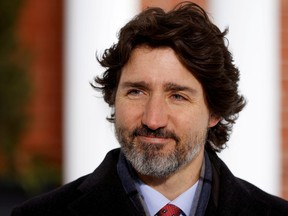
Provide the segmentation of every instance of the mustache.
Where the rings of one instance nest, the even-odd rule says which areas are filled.
[[[148,127],[144,125],[141,126],[136,128],[135,128],[132,135],[134,136],[132,137],[141,136],[152,136],[156,138],[167,138],[174,139],[177,143],[181,140],[180,139],[173,131],[162,128],[159,128],[155,130],[153,130]]]

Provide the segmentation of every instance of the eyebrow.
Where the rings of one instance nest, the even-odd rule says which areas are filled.
[[[184,86],[171,82],[164,84],[164,91],[168,92],[171,91],[177,92],[178,91],[186,91],[192,94],[196,94],[197,92],[197,90],[193,88],[186,86]],[[128,81],[123,83],[120,85],[124,88],[134,88],[147,89],[151,89],[150,84],[144,81],[134,82],[132,82]]]
[[[139,88],[143,89],[143,88],[147,89],[151,88],[148,86],[150,86],[147,82],[143,81],[137,82],[132,82],[128,81],[123,83],[122,82],[121,87],[126,88]]]
[[[175,83],[170,82],[164,85],[165,92],[166,91],[186,91],[191,93],[192,94],[196,94],[197,92],[197,90],[193,88],[187,86],[183,86]]]

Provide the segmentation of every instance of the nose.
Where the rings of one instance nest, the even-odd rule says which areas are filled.
[[[151,96],[145,105],[143,114],[142,119],[142,124],[145,125],[152,130],[156,130],[157,129],[166,127],[168,123],[168,108],[166,104],[164,99],[159,95],[154,95],[156,96]]]

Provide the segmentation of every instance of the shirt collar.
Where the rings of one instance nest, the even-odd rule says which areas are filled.
[[[160,193],[151,187],[147,185],[140,181],[136,184],[139,190],[142,195],[145,202],[149,211],[150,215],[154,215],[164,206],[169,203],[174,205],[180,208],[185,214],[185,215],[189,215],[190,212],[192,207],[192,202],[194,199],[195,194],[197,186],[198,186],[198,181],[192,186],[187,190],[175,199],[171,201],[164,196]],[[187,202],[187,200],[191,200],[191,202]]]

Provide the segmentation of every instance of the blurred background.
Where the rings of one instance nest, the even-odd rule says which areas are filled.
[[[49,190],[93,171],[99,164],[109,150],[119,146],[114,137],[113,126],[104,119],[110,114],[110,110],[99,94],[89,86],[94,77],[101,74],[104,70],[100,68],[96,60],[96,55],[101,55],[106,48],[117,42],[117,33],[121,27],[141,10],[149,6],[159,6],[167,10],[172,8],[179,0],[53,0],[0,0],[0,212],[1,216],[10,215],[12,207],[31,197]],[[234,0],[193,0],[208,11],[213,21],[222,30],[229,26],[229,47],[241,72],[240,90],[248,100],[248,105],[240,115],[226,150],[219,154],[231,169],[234,174],[249,181],[268,192],[288,199],[288,33],[288,0]]]

